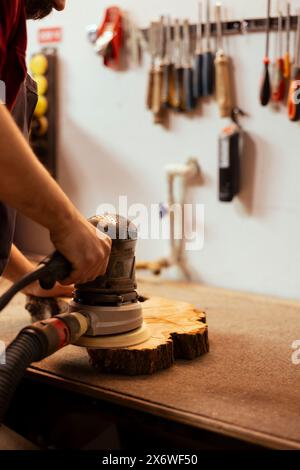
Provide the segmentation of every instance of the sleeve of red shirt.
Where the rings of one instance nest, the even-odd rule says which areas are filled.
[[[26,27],[25,6],[24,0],[0,0],[0,79],[6,83],[7,93],[7,104],[10,109],[14,102],[22,81],[24,78],[26,69],[25,56],[27,41]]]

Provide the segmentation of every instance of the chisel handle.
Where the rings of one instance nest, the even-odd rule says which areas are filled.
[[[154,78],[154,68],[152,67],[149,72],[147,90],[146,105],[149,110],[152,110],[153,104],[153,96]]]
[[[203,85],[202,87],[203,81],[202,71],[203,69],[203,55],[198,53],[195,57],[194,76],[193,92],[195,100],[199,99],[202,95],[203,91]]]
[[[174,72],[174,92],[173,107],[176,111],[180,112],[184,110],[183,89],[183,69],[180,67],[175,67]]]
[[[190,112],[194,110],[195,108],[195,103],[193,89],[193,69],[190,67],[186,67],[183,72],[184,76],[183,75],[184,91],[184,96],[185,110],[186,112]]]
[[[164,119],[163,113],[162,98],[163,72],[163,69],[164,68],[160,67],[154,71],[153,86],[152,110],[154,115],[154,121],[157,125],[158,124],[162,123]]]
[[[260,102],[262,106],[267,106],[270,100],[271,96],[271,85],[270,81],[269,64],[269,59],[265,57],[264,62],[264,71],[261,84],[260,91]]]
[[[233,106],[232,88],[231,84],[230,67],[230,60],[223,52],[219,52],[216,57],[215,61],[216,83],[216,99],[218,104],[221,117],[230,117],[232,112]]]
[[[295,122],[299,120],[300,118],[300,69],[298,66],[293,68],[292,79],[290,85],[288,97],[288,115],[290,120]]]
[[[170,105],[171,90],[172,72],[172,64],[168,64],[163,66],[163,75],[162,96],[162,104],[164,108],[168,108]]]
[[[203,80],[202,84],[203,88],[203,96],[206,97],[211,96],[214,92],[215,77],[214,62],[214,56],[211,51],[208,51],[203,54],[203,70],[202,68],[203,76]]]
[[[272,96],[272,100],[275,102],[280,102],[284,100],[285,94],[285,89],[284,68],[284,59],[280,58],[279,57],[276,61],[275,68],[275,78],[273,86]]]

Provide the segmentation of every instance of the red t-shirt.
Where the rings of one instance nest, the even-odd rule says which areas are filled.
[[[6,88],[6,102],[8,109],[12,109],[20,87],[26,76],[26,61],[25,57],[27,44],[26,19],[25,8],[25,0],[0,0],[0,80],[4,81]]]

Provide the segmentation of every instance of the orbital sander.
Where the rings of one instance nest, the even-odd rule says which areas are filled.
[[[92,217],[89,222],[112,239],[112,249],[107,269],[105,274],[88,283],[75,286],[74,297],[69,306],[69,312],[44,320],[32,324],[22,330],[17,337],[7,348],[5,370],[0,367],[0,423],[16,388],[27,368],[32,362],[37,362],[70,344],[85,347],[89,350],[98,349],[123,348],[140,344],[148,340],[151,335],[150,330],[143,321],[142,298],[138,295],[135,274],[135,251],[137,240],[137,229],[135,225],[125,218],[118,215],[109,214]],[[26,276],[12,286],[5,294],[0,297],[0,312],[17,293],[33,282],[38,281],[43,289],[52,289],[57,281],[61,281],[68,277],[73,268],[60,252],[56,252],[51,256],[43,261],[36,271]]]
[[[77,345],[95,349],[102,348],[135,346],[149,339],[150,333],[143,320],[142,305],[141,299],[136,290],[137,286],[135,276],[135,252],[138,234],[136,226],[125,218],[118,215],[109,214],[92,217],[89,222],[112,239],[112,248],[106,274],[89,283],[75,286],[74,298],[70,305],[70,312],[80,312],[89,319],[89,328],[84,336],[77,341]]]

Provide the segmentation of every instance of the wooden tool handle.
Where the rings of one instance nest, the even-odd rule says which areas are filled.
[[[152,102],[153,96],[154,77],[154,70],[152,67],[151,70],[149,72],[148,82],[147,93],[146,104],[148,109],[151,110],[152,110],[153,104],[153,100]]]
[[[162,97],[163,75],[163,70],[161,66],[154,71],[153,88],[152,109],[154,116],[154,123],[159,124],[163,122],[164,116],[162,102]]]
[[[177,112],[183,111],[184,107],[183,98],[183,70],[184,69],[175,67],[174,74],[174,90],[173,103],[173,107]]]
[[[168,108],[171,104],[172,85],[173,77],[173,65],[171,64],[167,64],[163,66],[163,75],[162,96],[162,104],[164,108]]]
[[[233,106],[232,89],[231,85],[230,68],[230,62],[229,58],[222,53],[218,53],[215,61],[216,77],[216,99],[218,103],[221,117],[230,117],[232,112]]]

